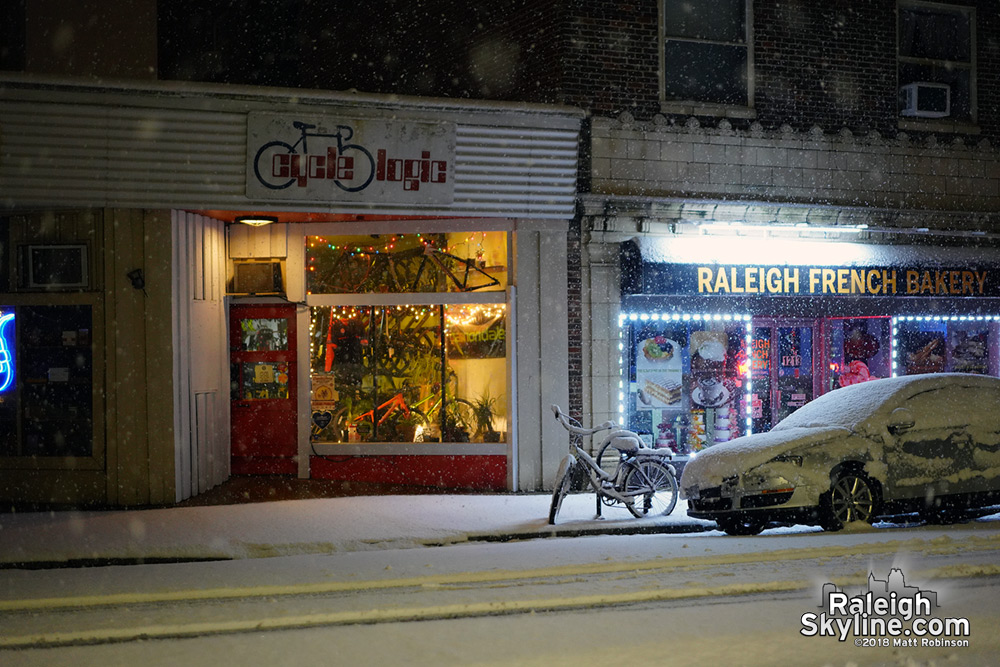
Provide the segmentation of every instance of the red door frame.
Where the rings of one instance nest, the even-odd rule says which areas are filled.
[[[298,470],[297,383],[296,361],[297,327],[295,305],[286,304],[274,305],[231,305],[229,323],[230,333],[229,339],[231,380],[231,474],[296,474]],[[287,349],[258,351],[243,349],[241,321],[248,319],[285,319],[287,323]],[[243,395],[245,377],[254,362],[265,364],[284,364],[277,368],[287,373],[287,398],[248,398]]]

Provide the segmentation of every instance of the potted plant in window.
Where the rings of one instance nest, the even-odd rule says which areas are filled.
[[[442,427],[442,441],[447,442],[469,442],[469,426],[466,415],[469,408],[466,401],[458,399],[449,403],[446,409]]]
[[[395,436],[394,441],[401,442],[415,442],[417,431],[420,426],[425,424],[425,419],[415,411],[411,411],[408,415],[401,415],[395,421]]]
[[[488,389],[472,402],[473,415],[476,423],[476,427],[475,438],[484,442],[500,442],[501,433],[495,430],[493,422],[495,415],[497,402],[497,398],[491,395]]]

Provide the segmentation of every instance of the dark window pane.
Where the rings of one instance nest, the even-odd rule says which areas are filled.
[[[970,62],[971,54],[971,29],[968,15],[963,12],[924,8],[900,8],[900,55],[906,57],[963,62]]]
[[[91,339],[92,314],[90,306],[25,306],[17,309],[18,331],[17,381],[21,387],[20,402],[22,438],[21,455],[38,456],[88,456],[92,454],[93,436],[92,356]]]
[[[742,105],[748,104],[747,91],[747,51],[746,47],[699,43],[668,41],[665,45],[665,94],[667,100],[693,100],[712,103]]]
[[[734,43],[745,43],[745,0],[726,1],[712,0],[667,0],[664,4],[664,23],[666,36]]]

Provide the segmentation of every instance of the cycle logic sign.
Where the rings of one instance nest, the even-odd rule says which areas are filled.
[[[246,194],[249,198],[322,203],[342,202],[430,205],[447,205],[453,201],[454,185],[455,125],[447,122],[423,122],[302,115],[254,113],[248,115],[247,178]]]

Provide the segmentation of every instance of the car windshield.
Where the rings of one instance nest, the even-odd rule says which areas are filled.
[[[834,426],[854,430],[855,425],[871,417],[900,389],[901,383],[896,378],[862,383],[839,388],[821,396],[800,408],[776,425],[772,430],[777,431],[800,427]]]

